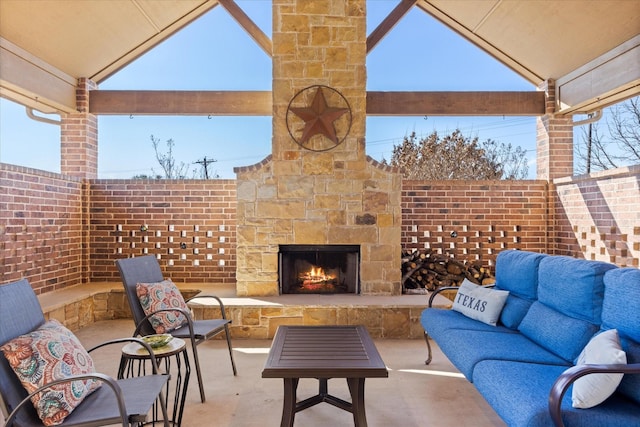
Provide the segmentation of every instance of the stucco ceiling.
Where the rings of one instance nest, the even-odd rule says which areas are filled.
[[[583,95],[575,98],[583,110],[596,109],[598,103],[621,99],[640,93],[640,0],[567,0],[561,1],[513,0],[397,0],[411,3],[443,22],[535,84],[551,78],[563,83],[578,81],[567,86],[567,94],[578,91]],[[99,84],[103,80],[195,19],[220,4],[217,0],[188,0],[172,1],[142,0],[0,0],[0,95],[44,111],[72,111],[75,107],[74,86],[78,78],[87,77]]]

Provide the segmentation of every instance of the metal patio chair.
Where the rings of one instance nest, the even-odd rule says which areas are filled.
[[[44,426],[43,421],[38,416],[30,398],[35,394],[56,384],[82,379],[97,379],[103,385],[90,394],[68,415],[60,426],[71,426],[78,427],[120,424],[125,427],[144,424],[155,403],[159,404],[164,420],[168,420],[162,391],[168,380],[168,375],[158,375],[156,359],[152,356],[153,374],[134,378],[117,380],[101,373],[79,375],[53,381],[28,394],[4,355],[0,351],[0,407],[5,417],[5,427],[34,426]],[[0,346],[22,335],[27,334],[41,327],[46,321],[38,300],[30,284],[25,278],[16,282],[0,285]],[[88,350],[89,352],[111,344],[135,341],[146,347],[149,352],[152,348],[139,339],[128,337],[105,342]],[[164,421],[164,425],[169,426],[168,422]]]
[[[152,314],[146,316],[137,296],[136,287],[137,283],[154,283],[163,281],[164,279],[160,266],[155,256],[150,255],[116,260],[116,264],[119,270],[125,291],[136,327],[135,335],[139,334],[144,336],[156,333],[148,319]],[[188,309],[181,311],[187,319],[186,324],[169,332],[172,336],[190,340],[191,342],[196,371],[200,391],[201,403],[206,401],[197,347],[201,343],[223,332],[225,333],[230,358],[234,376],[237,372],[233,356],[229,327],[231,321],[227,319],[223,303],[219,297],[211,295],[197,295],[185,301],[188,302],[203,298],[207,298],[215,300],[221,311],[221,318],[217,319],[195,320]]]

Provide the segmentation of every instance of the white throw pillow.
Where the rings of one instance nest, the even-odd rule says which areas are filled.
[[[572,396],[572,406],[575,408],[590,408],[600,404],[615,392],[623,377],[623,373],[599,373],[586,375],[576,380],[573,385]],[[598,334],[592,338],[578,357],[576,365],[593,364],[627,364],[626,354],[621,347],[617,330],[611,329]]]
[[[509,291],[492,289],[480,286],[473,283],[466,279],[464,279],[459,288],[453,304],[452,309],[461,313],[470,318],[495,326],[509,294]]]

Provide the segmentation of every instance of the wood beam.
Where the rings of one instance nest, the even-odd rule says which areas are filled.
[[[236,3],[234,0],[218,0],[219,4],[232,16],[270,57],[272,57],[272,43],[270,39]]]
[[[419,0],[401,0],[400,2],[367,38],[367,54],[378,44],[399,21],[417,2]]]
[[[439,116],[490,116],[494,115],[515,116],[537,116],[545,114],[545,93],[538,91],[516,92],[375,92],[369,91],[367,95],[367,101],[366,114],[372,116],[420,116],[424,115]]]
[[[90,113],[100,115],[223,115],[246,116],[272,116],[272,95],[270,91],[139,91],[95,90],[90,92]],[[437,115],[460,116],[504,115],[513,116],[535,116],[544,114],[545,98],[544,92],[529,91],[531,92],[367,92],[367,115],[376,116],[406,116]]]
[[[132,91],[110,90],[94,90],[90,92],[89,113],[100,115],[222,115],[245,116],[272,116],[272,95],[270,91]]]

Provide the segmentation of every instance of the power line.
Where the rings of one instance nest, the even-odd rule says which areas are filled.
[[[202,159],[204,160],[199,160],[194,162],[203,166],[205,175],[205,179],[209,179],[208,166],[209,164],[214,163],[218,160],[212,159],[208,160],[206,156]]]

